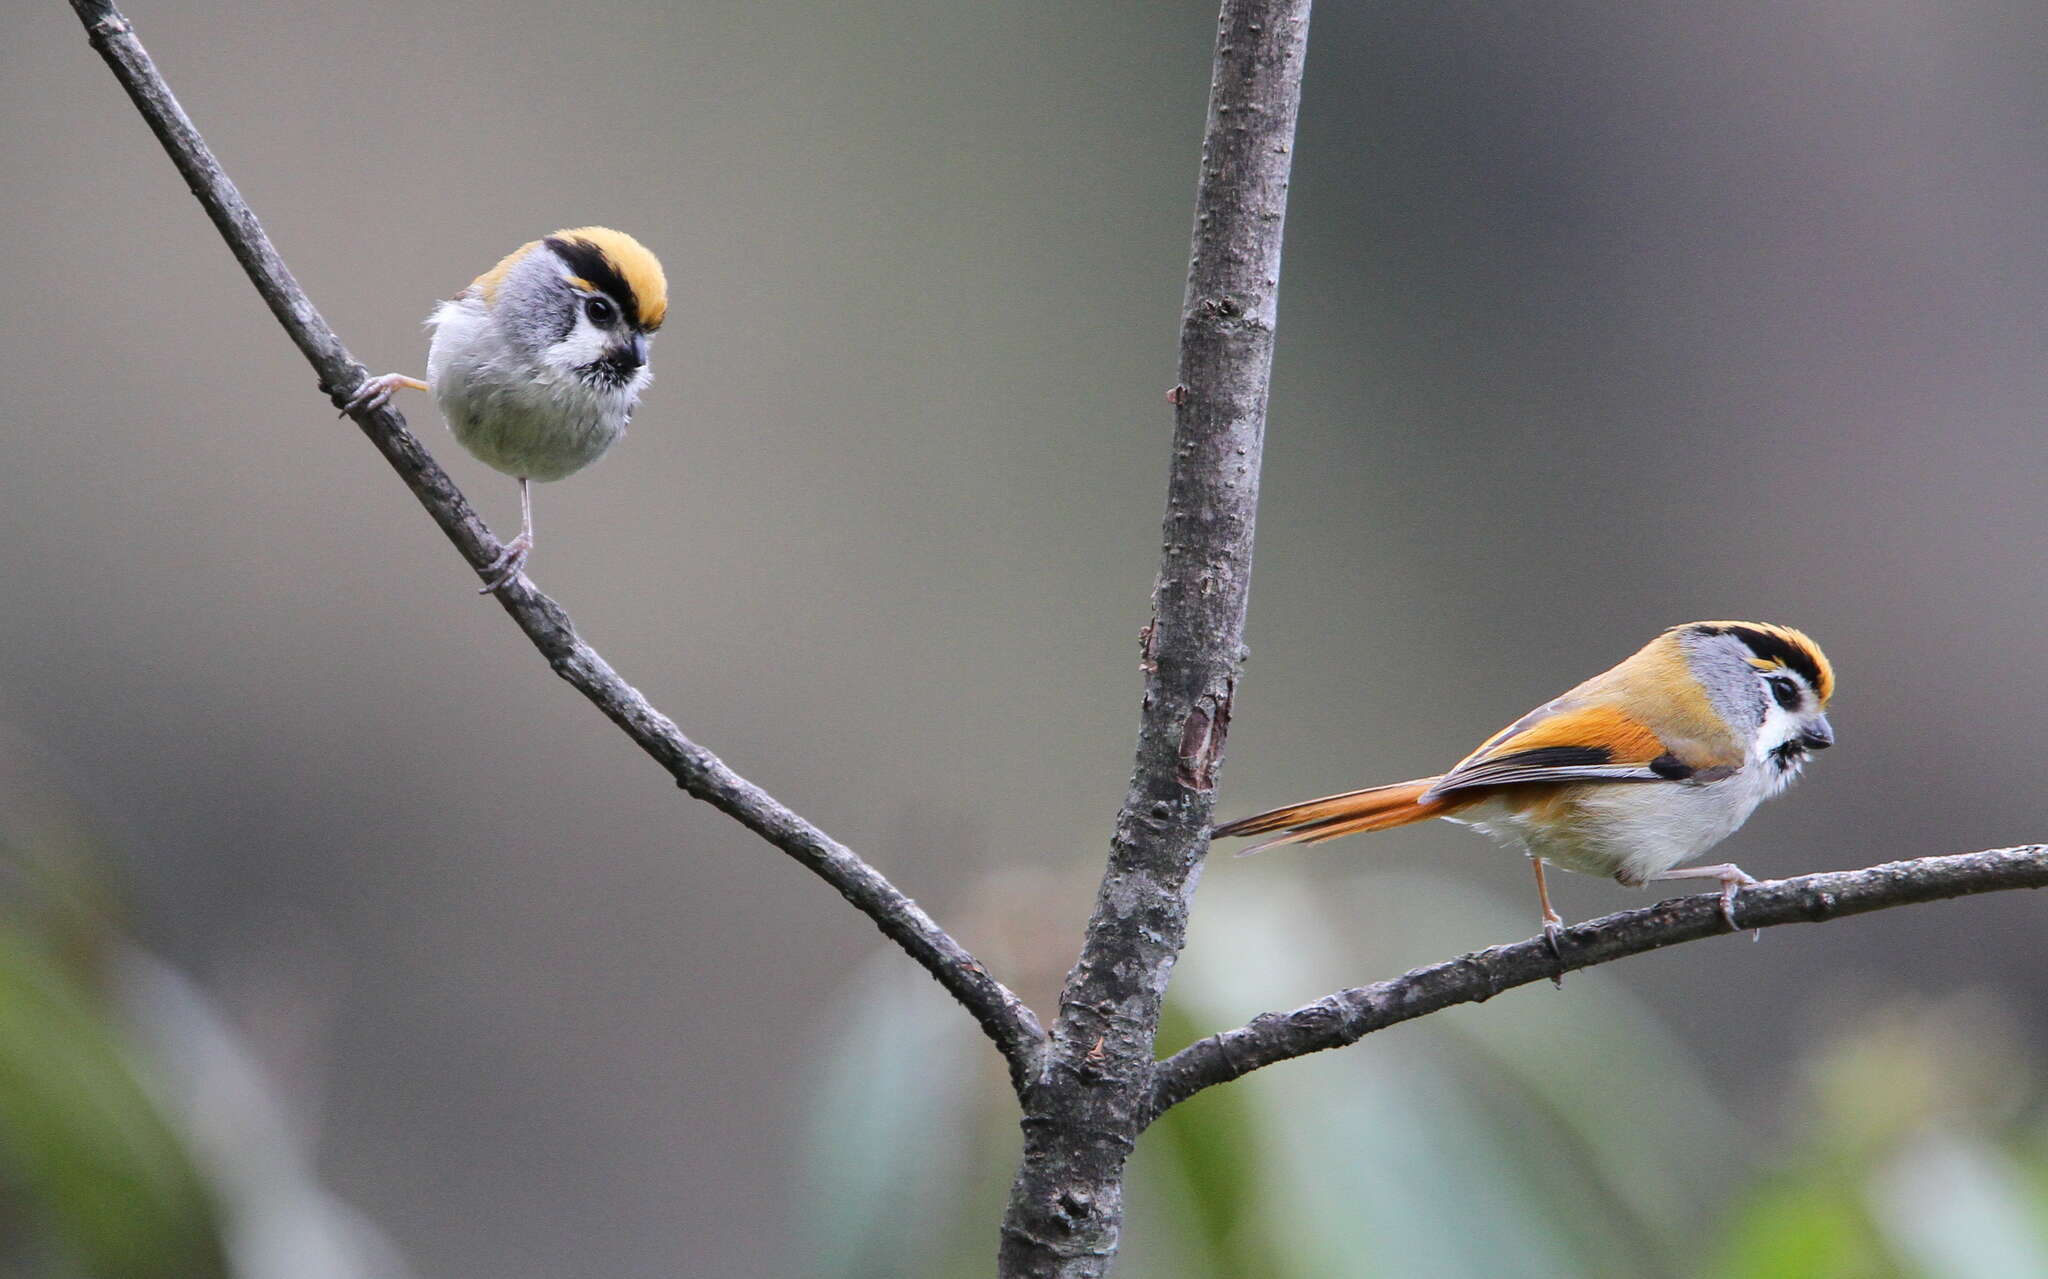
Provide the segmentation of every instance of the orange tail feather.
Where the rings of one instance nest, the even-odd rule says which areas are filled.
[[[1421,797],[1441,778],[1432,777],[1324,797],[1256,814],[1215,828],[1214,835],[1228,837],[1285,832],[1237,854],[1242,857],[1273,846],[1295,843],[1315,843],[1356,833],[1387,829],[1434,818],[1467,806],[1472,801],[1469,796],[1446,797],[1424,802]]]

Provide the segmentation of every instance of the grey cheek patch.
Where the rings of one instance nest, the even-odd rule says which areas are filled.
[[[562,264],[552,253],[540,249],[515,265],[501,284],[493,315],[510,344],[531,359],[568,336],[576,326],[578,295],[562,278]]]
[[[1764,686],[1755,668],[1749,664],[1749,651],[1740,641],[1726,634],[1693,636],[1683,642],[1689,665],[1715,708],[1730,726],[1740,730],[1752,730],[1764,721],[1769,705]]]

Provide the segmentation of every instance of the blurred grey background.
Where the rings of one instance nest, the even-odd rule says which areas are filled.
[[[1214,12],[1208,3],[188,4],[133,7],[141,36],[326,316],[372,370],[422,371],[425,313],[516,244],[561,226],[601,221],[634,232],[666,260],[674,301],[633,435],[598,468],[538,492],[535,576],[615,665],[696,738],[863,853],[979,948],[1004,954],[1042,1009],[1073,951],[1127,769],[1170,426],[1167,404]],[[1316,16],[1290,221],[1250,645],[1220,806],[1224,814],[1439,769],[1500,724],[1679,621],[1749,616],[1808,628],[1837,662],[1839,747],[1724,848],[1765,877],[2040,839],[2044,544],[2048,9],[2015,0],[1848,4],[1326,4]],[[322,1172],[430,1275],[772,1275],[801,1214],[798,1129],[840,983],[885,943],[824,887],[673,785],[539,662],[353,427],[335,416],[63,5],[10,0],[0,63],[0,274],[0,721],[56,762],[118,848],[138,934],[220,997],[318,1121]],[[2016,894],[1678,949],[1614,970],[1672,1023],[1762,1133],[1786,1062],[1839,1001],[1985,988],[2043,1035],[2041,902]],[[1423,865],[1531,913],[1522,866],[1447,826],[1210,867],[1205,904],[1262,877],[1306,877],[1372,921],[1429,912]],[[424,396],[400,404],[497,527],[517,520],[514,486],[455,448]],[[1560,906],[1581,919],[1649,898],[1567,875]],[[1266,1007],[1388,974],[1333,967],[1264,991]],[[1402,965],[1504,939],[1443,928]],[[1021,868],[1044,900],[1009,910]]]

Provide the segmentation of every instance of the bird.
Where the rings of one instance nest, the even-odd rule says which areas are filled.
[[[1737,830],[1761,802],[1782,792],[1798,777],[1814,752],[1832,747],[1836,738],[1826,712],[1836,687],[1832,665],[1814,640],[1793,627],[1747,621],[1700,621],[1668,628],[1631,656],[1509,724],[1443,774],[1332,795],[1256,814],[1216,827],[1218,837],[1278,834],[1246,852],[1284,844],[1317,842],[1439,818],[1463,824],[1528,857],[1534,870],[1545,939],[1557,954],[1564,921],[1551,904],[1544,865],[1613,878],[1628,887],[1675,879],[1712,878],[1721,883],[1720,913],[1732,930],[1737,891],[1758,882],[1733,863],[1683,866]]]
[[[433,331],[425,381],[397,373],[365,378],[346,402],[345,413],[385,406],[399,388],[431,391],[457,440],[478,459],[519,481],[523,528],[484,571],[486,594],[518,580],[535,545],[530,483],[562,479],[597,461],[623,436],[643,389],[650,383],[649,342],[667,317],[667,284],[658,258],[630,234],[595,225],[565,229],[521,245],[432,312],[426,323]]]

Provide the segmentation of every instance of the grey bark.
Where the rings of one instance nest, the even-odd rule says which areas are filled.
[[[1342,990],[1289,1012],[1262,1014],[1243,1027],[1199,1040],[1158,1065],[1148,1115],[1153,1118],[1204,1088],[1235,1079],[1255,1069],[1311,1053],[1346,1046],[1372,1032],[1461,1003],[1481,1002],[1507,989],[1655,949],[1726,933],[1717,894],[1702,894],[1604,917],[1566,929],[1561,944],[1562,964],[1541,938],[1471,953],[1369,986]],[[1820,922],[1892,907],[1987,892],[2048,886],[2048,845],[2033,845],[1890,863],[1856,871],[1816,874],[1744,888],[1736,901],[1736,920],[1745,931],[1784,924]]]
[[[1006,1279],[1097,1276],[1107,1273],[1118,1245],[1125,1164],[1148,1113],[1158,1020],[1171,969],[1183,944],[1189,905],[1208,845],[1212,803],[1241,663],[1276,312],[1283,223],[1308,30],[1309,0],[1225,0],[1219,23],[1181,330],[1179,381],[1169,398],[1176,409],[1160,572],[1142,645],[1146,677],[1133,777],[1113,834],[1108,864],[1078,962],[1066,981],[1044,1071],[1024,1092],[1023,1155],[1002,1229],[999,1264]]]
[[[565,610],[522,580],[494,595],[559,676],[589,699],[693,796],[718,808],[822,878],[937,979],[976,1018],[1005,1059],[1017,1086],[1035,1075],[1046,1037],[1033,1012],[928,915],[863,859],[727,766],[718,756],[688,738],[578,637]],[[123,16],[103,0],[71,0],[92,41],[157,136],[277,319],[318,373],[322,390],[340,407],[366,375],[307,297],[179,104]],[[353,413],[357,423],[481,577],[503,549],[394,408]]]

